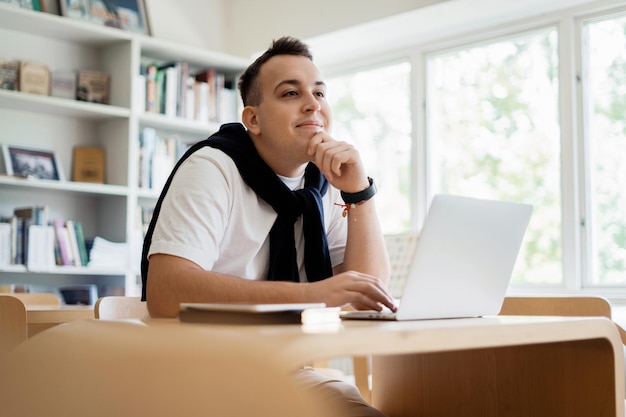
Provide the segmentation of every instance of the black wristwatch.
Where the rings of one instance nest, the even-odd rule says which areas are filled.
[[[377,193],[377,189],[373,179],[370,177],[368,177],[369,187],[359,192],[353,193],[349,193],[342,191],[340,193],[342,198],[346,204],[356,204],[361,203],[370,199]]]

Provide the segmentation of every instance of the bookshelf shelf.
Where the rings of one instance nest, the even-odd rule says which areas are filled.
[[[0,89],[0,107],[19,111],[34,112],[40,112],[52,115],[63,116],[96,120],[102,120],[114,118],[128,118],[130,115],[130,109],[116,106],[84,102],[54,97]]]
[[[2,265],[4,266],[0,266],[0,272],[9,273],[23,273],[27,271],[26,267],[23,265]]]
[[[21,265],[0,266],[0,284],[30,284],[56,286],[96,283],[101,296],[108,293],[138,295],[140,291],[138,269],[145,216],[154,205],[161,190],[141,188],[139,180],[141,151],[140,135],[144,129],[155,129],[162,137],[177,136],[183,145],[204,139],[219,128],[219,123],[147,113],[140,95],[145,82],[140,75],[141,68],[150,63],[185,62],[191,71],[204,71],[212,69],[221,73],[231,85],[248,63],[245,59],[143,35],[95,25],[55,15],[28,10],[0,3],[0,60],[38,62],[47,65],[51,71],[101,70],[111,74],[109,105],[0,89],[0,143],[52,151],[57,156],[66,181],[40,180],[6,176],[3,162],[0,156],[0,218],[11,217],[16,208],[47,205],[52,219],[81,221],[86,239],[100,237],[110,242],[127,244],[128,267],[53,266],[33,270]],[[73,149],[78,146],[105,148],[105,184],[72,182]]]
[[[85,276],[123,276],[127,273],[125,269],[113,268],[95,268],[71,266],[59,266],[47,268],[38,268],[32,269],[22,265],[11,265],[9,266],[0,266],[0,272],[7,272],[19,274],[27,274],[32,273],[50,275],[62,275]]]
[[[35,12],[17,7],[0,4],[0,27],[18,32],[25,31],[32,35],[66,41],[79,42],[87,45],[100,46],[131,39],[137,35],[111,28],[97,26],[76,20],[67,19],[60,16],[47,13]]]
[[[156,201],[161,193],[157,190],[139,188],[137,192],[137,197],[140,199],[145,200],[149,202],[152,200]]]
[[[203,139],[211,132],[213,132],[219,129],[219,124],[213,123],[205,123],[197,121],[193,121],[175,117],[168,117],[164,115],[158,114],[143,113],[138,116],[140,125],[142,127],[152,127],[158,129],[189,135],[198,136],[198,140]]]
[[[189,62],[190,66],[205,67],[210,61],[211,67],[223,72],[236,74],[249,64],[247,60],[240,58],[217,52],[200,49],[165,40],[161,40],[143,36],[140,42],[142,56],[157,60],[166,61],[173,59]]]
[[[4,176],[0,176],[0,187],[7,189],[11,188],[20,189],[32,189],[38,191],[58,192],[79,193],[94,195],[108,196],[124,196],[128,195],[128,187],[105,184],[98,184],[82,183],[70,181],[61,181],[37,179],[20,178]]]

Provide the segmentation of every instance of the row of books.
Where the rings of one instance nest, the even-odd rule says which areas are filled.
[[[65,70],[51,71],[47,65],[38,62],[20,61],[0,61],[0,89],[15,90],[33,94],[48,95],[64,98],[105,104],[109,104],[110,80],[110,74],[102,71],[82,70],[77,71],[71,70]]]
[[[138,227],[142,232],[142,238],[146,236],[151,221],[153,216],[154,210],[154,206],[137,206],[137,210],[136,223]]]
[[[49,215],[47,206],[36,206],[34,207],[21,207],[15,208],[12,216],[0,217],[0,265],[12,265],[27,264],[29,252],[29,236],[28,231],[31,226],[44,226],[48,224],[48,219]]]
[[[178,160],[184,153],[189,148],[190,144],[177,135],[163,135],[153,128],[143,128],[140,133],[139,143],[140,149],[139,155],[140,159],[139,164],[139,171],[138,186],[142,188],[158,190],[162,189],[170,173]]]
[[[140,83],[146,90],[138,94],[145,97],[145,111],[149,113],[157,113],[189,120],[211,123],[218,123],[238,121],[237,110],[238,101],[236,91],[227,81],[225,75],[213,69],[207,69],[192,74],[188,62],[174,61],[162,64],[152,63],[141,67]]]
[[[89,262],[88,244],[85,238],[81,221],[74,220],[49,219],[49,209],[46,205],[15,208],[12,216],[0,218],[0,266],[17,265],[24,265],[32,270],[48,268],[58,265],[86,266]]]

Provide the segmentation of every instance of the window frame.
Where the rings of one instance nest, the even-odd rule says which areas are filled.
[[[429,184],[429,148],[427,140],[426,87],[426,65],[429,55],[466,48],[553,26],[558,33],[559,80],[559,113],[561,156],[561,174],[562,258],[563,282],[559,285],[517,285],[510,287],[510,293],[582,293],[600,295],[615,299],[626,299],[626,286],[615,286],[589,285],[590,263],[589,237],[584,222],[588,212],[589,164],[586,148],[588,117],[584,107],[587,99],[583,86],[584,75],[583,24],[591,19],[599,19],[626,13],[626,4],[622,3],[616,6],[614,2],[593,2],[588,4],[503,24],[498,24],[447,38],[430,39],[427,44],[418,44],[360,59],[347,64],[328,64],[323,67],[323,72],[332,76],[374,67],[400,60],[407,60],[411,65],[412,96],[411,100],[412,134],[412,165],[411,192],[412,230],[419,230],[424,220],[429,202],[433,192]]]

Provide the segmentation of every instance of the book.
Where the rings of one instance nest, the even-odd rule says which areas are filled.
[[[45,95],[49,95],[50,91],[50,72],[48,66],[46,65],[34,62],[20,61],[19,64],[19,70],[18,81],[19,91],[34,94]]]
[[[151,188],[152,162],[156,148],[156,144],[158,139],[156,129],[147,127],[140,132],[139,143],[140,148],[139,155],[139,171],[138,186],[141,188],[147,189]]]
[[[0,3],[3,3],[19,7],[30,10],[38,11],[42,11],[41,1],[39,0],[1,0]]]
[[[180,322],[216,324],[239,324],[243,325],[266,324],[302,324],[335,323],[340,321],[339,307],[328,307],[323,303],[291,303],[267,304],[245,303],[180,303],[179,318]]]
[[[208,114],[208,119],[205,121],[212,122],[218,122],[217,100],[218,94],[217,92],[219,88],[218,86],[219,78],[217,73],[214,69],[210,68],[197,73],[196,73],[195,77],[196,81],[206,83],[208,90],[207,94]]]
[[[175,117],[178,115],[180,106],[179,101],[181,97],[181,84],[183,83],[182,76],[182,62],[178,61],[171,61],[158,66],[157,75],[161,74],[162,78],[161,93],[162,91],[161,108],[161,113],[171,117]],[[157,79],[157,87],[160,85]]]
[[[182,118],[186,118],[188,113],[187,104],[188,83],[190,78],[190,70],[188,62],[180,62],[180,71],[178,76],[179,80],[178,92],[177,103],[177,116]]]
[[[34,225],[47,225],[49,220],[48,218],[49,214],[49,209],[47,205],[38,205],[35,206],[18,207],[14,209],[14,215],[18,216],[18,217],[31,219],[31,223]]]
[[[171,117],[177,117],[177,111],[179,80],[179,71],[178,67],[169,67],[165,69],[165,93],[164,97],[165,103],[165,108],[164,115]]]
[[[157,70],[155,77],[155,113],[165,114],[165,90],[164,92],[165,84],[165,71]]]
[[[185,87],[184,87],[186,91],[184,95],[185,99],[185,113],[184,118],[188,120],[196,120],[196,111],[195,84],[195,80],[193,76],[188,76],[185,82]]]
[[[0,218],[0,223],[5,223],[9,225],[9,239],[10,237],[9,246],[9,264],[16,264],[17,248],[17,216],[13,215],[9,217],[4,217]]]
[[[73,166],[72,177],[73,181],[81,182],[100,183],[105,183],[105,150],[101,147],[86,147],[78,146],[73,148]]]
[[[152,156],[150,171],[150,188],[159,191],[163,188],[170,174],[176,163],[178,154],[177,150],[179,139],[175,136],[170,136],[163,138],[158,136],[157,139],[155,150]]]
[[[209,123],[209,87],[208,83],[201,81],[196,81],[194,85],[194,93],[195,113],[195,120],[205,123]]]
[[[76,96],[77,100],[103,104],[109,104],[110,84],[110,77],[109,73],[101,71],[94,71],[82,70],[78,72],[77,81],[77,92]]]
[[[62,219],[56,219],[53,223],[54,228],[57,241],[56,243],[58,247],[60,255],[61,261],[61,265],[74,265],[73,253],[70,246],[69,237],[67,229],[65,223]]]
[[[80,262],[82,266],[87,266],[89,261],[88,256],[88,252],[86,246],[86,241],[84,236],[84,232],[82,222],[76,220],[73,222],[74,226]]]
[[[147,95],[146,91],[147,83],[146,75],[140,74],[135,76],[135,80],[133,82],[133,88],[132,101],[133,101],[132,108],[143,108],[145,112],[146,99]]]
[[[20,263],[26,265],[29,263],[30,249],[30,234],[31,226],[34,225],[46,226],[48,223],[48,206],[45,205],[41,206],[37,206],[19,207],[14,209],[14,216],[18,217],[17,242],[22,247],[18,247],[16,263]]]
[[[64,98],[73,100],[76,98],[77,80],[77,75],[76,71],[67,70],[63,71],[53,71],[51,74],[51,80],[50,95],[56,97]]]
[[[55,253],[54,248],[55,240],[54,229],[52,226],[42,225],[31,225],[28,229],[28,253],[25,264],[26,264],[29,270],[35,270],[48,268],[55,265]]]
[[[19,61],[0,61],[0,88],[10,90],[18,90],[19,66]]]
[[[76,266],[81,266],[81,259],[77,239],[76,232],[73,220],[67,220],[65,223],[66,228],[69,238],[69,246],[72,253],[73,265]]]
[[[0,267],[7,266],[11,264],[11,235],[12,231],[11,228],[11,224],[0,220]]]
[[[27,239],[24,237],[28,234],[25,233],[25,224],[27,219],[18,216],[14,216],[16,220],[15,235],[15,257],[13,263],[17,265],[21,264],[25,264],[25,247],[27,247],[28,243]]]
[[[157,99],[157,87],[156,82],[157,68],[157,64],[150,64],[146,66],[146,71],[145,104],[145,111],[149,113],[158,113],[159,111]]]

